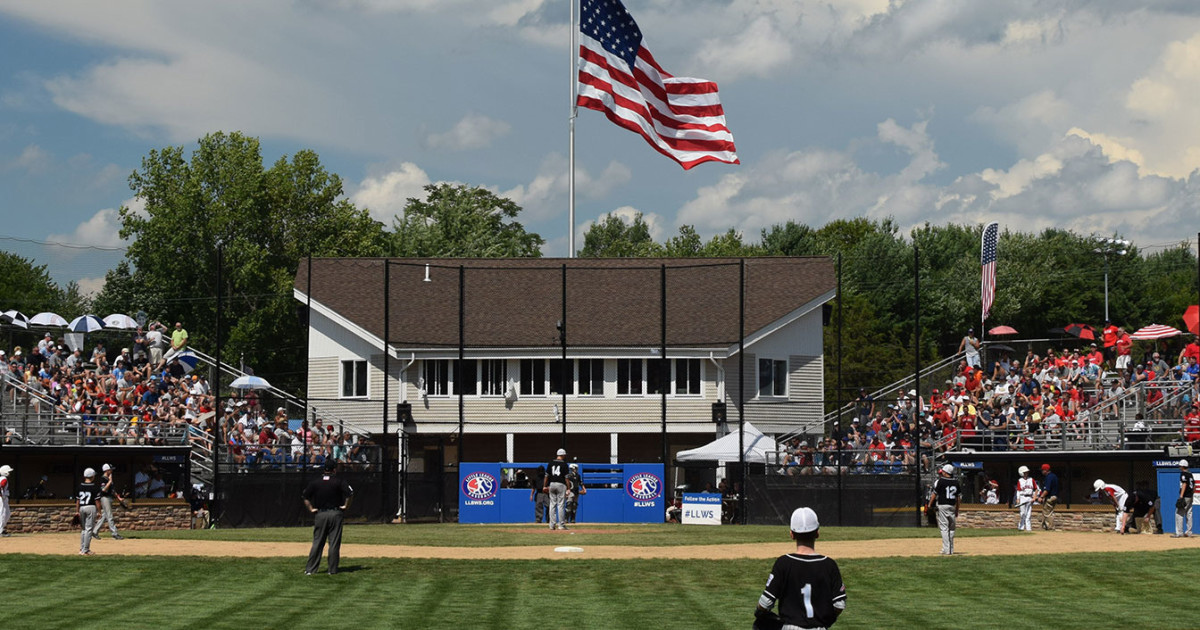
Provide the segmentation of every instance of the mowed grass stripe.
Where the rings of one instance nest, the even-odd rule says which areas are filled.
[[[343,574],[304,576],[302,559],[27,556],[0,556],[0,628],[245,628],[496,628],[581,629],[720,628],[747,627],[771,563],[764,560],[600,560],[536,561],[392,559],[348,559]],[[1195,573],[1184,568],[1200,564],[1200,548],[1174,551],[989,557],[980,556],[859,559],[840,560],[849,593],[849,606],[836,628],[1009,629],[1032,628],[1188,628],[1200,626],[1187,595],[1197,591]]]

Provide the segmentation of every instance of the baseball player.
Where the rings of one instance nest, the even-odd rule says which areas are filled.
[[[1107,484],[1101,479],[1096,479],[1093,486],[1099,497],[1103,500],[1113,505],[1116,509],[1114,531],[1121,533],[1124,517],[1125,504],[1128,496],[1124,489],[1114,484]]]
[[[1189,469],[1189,462],[1182,458],[1179,462],[1180,472],[1180,493],[1176,503],[1175,526],[1175,532],[1171,537],[1192,537],[1193,521],[1192,511],[1195,488],[1194,478]]]
[[[561,448],[556,453],[557,457],[547,465],[547,472],[543,491],[547,493],[549,498],[549,529],[568,529],[563,519],[564,505],[566,496],[568,467],[565,461],[566,451]]]
[[[1152,534],[1154,529],[1152,524],[1154,519],[1155,501],[1156,496],[1145,490],[1137,489],[1129,494],[1121,520],[1121,533],[1126,535],[1131,525],[1142,534]]]
[[[8,537],[12,535],[6,529],[7,524],[11,515],[10,500],[10,491],[11,485],[9,477],[12,471],[12,466],[4,465],[0,467],[0,537]]]
[[[93,533],[93,538],[100,538],[100,532],[107,521],[113,540],[122,540],[123,538],[117,530],[113,517],[112,503],[115,497],[119,503],[124,499],[114,490],[113,469],[110,464],[105,463],[102,467],[102,476],[99,482],[99,489],[98,493],[102,510],[101,518],[97,519]]]
[[[1041,526],[1043,530],[1055,530],[1055,509],[1058,501],[1059,489],[1059,480],[1056,474],[1052,472],[1050,464],[1042,464],[1041,469],[1043,476],[1043,481],[1039,497],[1042,504]]]
[[[953,551],[956,523],[961,502],[961,489],[957,481],[952,478],[954,467],[950,464],[946,464],[938,469],[938,477],[935,483],[926,509],[932,511],[936,509],[937,520],[942,538],[942,547],[940,553],[944,555],[952,555]]]
[[[575,524],[579,503],[579,497],[587,492],[583,484],[580,472],[576,463],[569,464],[568,481],[568,487],[566,505],[566,523]]]
[[[790,522],[790,535],[796,544],[795,552],[777,558],[755,610],[754,630],[775,630],[783,628],[830,628],[846,607],[846,591],[837,563],[832,559],[817,553],[814,547],[819,534],[819,520],[812,508],[802,507],[793,511]],[[778,601],[779,614],[771,611]]]
[[[81,538],[80,555],[91,555],[94,553],[89,549],[96,521],[97,509],[99,501],[99,486],[95,481],[96,474],[94,469],[89,467],[83,471],[84,480],[79,487],[77,495],[77,512],[82,528]]]
[[[1014,496],[1014,501],[1019,510],[1020,517],[1018,531],[1032,531],[1031,519],[1034,500],[1039,493],[1039,489],[1035,479],[1030,477],[1030,469],[1026,466],[1020,466],[1018,471],[1021,476],[1017,483],[1016,492]]]
[[[313,541],[305,571],[305,575],[312,575],[316,573],[326,541],[329,543],[328,564],[327,572],[331,575],[337,574],[340,560],[340,548],[343,525],[343,513],[349,506],[353,497],[353,490],[347,482],[334,476],[337,464],[336,460],[329,458],[324,463],[324,474],[309,484],[302,494],[305,505],[311,514],[315,514]]]

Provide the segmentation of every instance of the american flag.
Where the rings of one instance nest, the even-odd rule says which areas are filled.
[[[702,79],[674,77],[660,67],[642,43],[642,34],[637,24],[619,0],[581,0],[580,35],[577,105],[603,112],[610,121],[643,136],[655,149],[679,163],[685,170],[707,161],[739,164],[732,134],[727,129],[716,83]]]
[[[994,300],[996,284],[995,278],[997,254],[998,230],[998,222],[992,222],[983,229],[981,254],[982,276],[982,320],[986,320]]]

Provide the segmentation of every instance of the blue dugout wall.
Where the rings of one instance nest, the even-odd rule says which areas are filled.
[[[666,506],[664,468],[663,464],[600,464],[578,463],[586,494],[580,497],[576,518],[576,523],[663,523]],[[535,523],[535,503],[531,499],[531,489],[505,487],[517,470],[524,470],[532,482],[535,471],[547,463],[462,463],[459,468],[459,523]]]

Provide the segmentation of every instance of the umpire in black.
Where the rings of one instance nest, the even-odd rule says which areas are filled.
[[[350,505],[353,495],[353,490],[347,482],[334,475],[337,462],[331,458],[325,461],[323,475],[309,484],[302,496],[307,509],[315,515],[313,542],[305,570],[306,575],[316,574],[326,540],[329,544],[328,563],[328,573],[332,575],[338,573],[343,522],[343,513]]]

